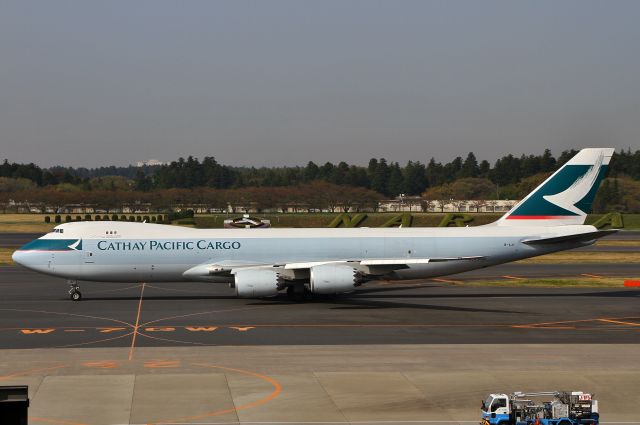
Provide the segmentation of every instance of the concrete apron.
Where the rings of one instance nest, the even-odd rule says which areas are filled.
[[[640,424],[640,345],[461,345],[288,346],[164,348],[138,348],[130,361],[128,348],[4,350],[0,351],[0,385],[27,384],[31,393],[30,424],[88,425],[194,423],[333,423],[388,424],[393,423],[458,424],[479,423],[479,403],[490,392],[577,390],[595,393],[599,400],[602,423]]]

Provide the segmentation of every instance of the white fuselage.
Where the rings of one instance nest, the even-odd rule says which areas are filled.
[[[589,244],[593,242],[570,242],[545,246],[534,246],[522,243],[525,239],[551,237],[593,232],[596,228],[587,225],[514,227],[492,225],[460,228],[327,228],[305,229],[213,229],[207,230],[146,223],[112,222],[79,222],[60,225],[56,229],[16,251],[13,257],[16,262],[36,271],[73,280],[143,282],[192,280],[183,273],[199,264],[266,265],[283,265],[288,263],[334,261],[358,261],[364,259],[421,259],[449,257],[483,257],[476,261],[419,263],[388,273],[387,277],[394,279],[408,279],[441,276],[498,264]],[[230,276],[208,279],[214,281],[229,281]]]

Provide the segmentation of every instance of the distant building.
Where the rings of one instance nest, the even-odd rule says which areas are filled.
[[[155,159],[148,159],[150,160],[141,161],[137,162],[136,165],[137,167],[152,166],[168,165],[168,163],[167,162],[163,162],[159,160]]]
[[[518,202],[514,200],[428,200],[420,197],[400,196],[394,199],[380,201],[378,205],[378,211],[383,212],[432,212],[436,213],[465,212],[507,212]]]

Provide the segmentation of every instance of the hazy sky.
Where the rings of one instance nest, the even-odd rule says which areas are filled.
[[[547,146],[557,155],[561,150],[586,146],[640,147],[640,1],[372,1],[329,0],[255,1],[50,1],[0,0],[0,158],[49,166],[57,164],[76,166],[124,165],[143,159],[175,160],[180,156],[214,156],[221,162],[233,165],[289,165],[341,160],[364,165],[372,156],[400,161],[437,159],[446,161],[473,150],[479,158],[492,160],[504,153],[540,153]]]

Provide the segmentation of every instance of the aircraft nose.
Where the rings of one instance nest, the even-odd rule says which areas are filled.
[[[36,271],[45,271],[46,267],[46,262],[39,253],[31,251],[19,249],[12,254],[12,260],[17,264],[28,269]]]
[[[24,251],[17,250],[13,252],[12,257],[13,262],[22,266],[25,266],[26,255],[27,255],[25,251]]]

